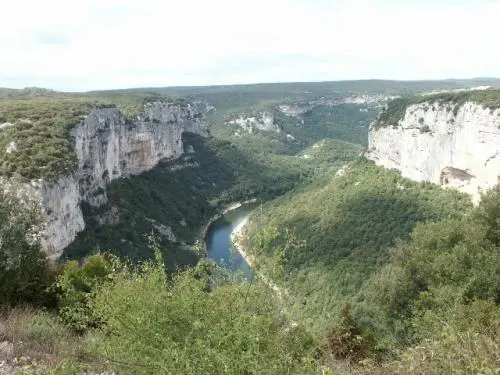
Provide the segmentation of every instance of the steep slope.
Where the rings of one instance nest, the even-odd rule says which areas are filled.
[[[167,263],[172,269],[178,266],[195,263],[197,256],[191,250],[196,241],[200,238],[201,230],[211,217],[229,204],[253,198],[266,201],[283,194],[326,173],[330,173],[356,157],[362,151],[360,146],[340,141],[326,140],[307,151],[308,157],[245,151],[228,142],[211,137],[205,137],[185,132],[183,139],[185,154],[178,159],[161,161],[155,168],[139,175],[113,181],[107,188],[108,202],[97,209],[85,204],[86,228],[65,251],[65,256],[78,259],[97,249],[104,249],[135,260],[147,258],[153,255],[145,234],[155,231],[165,253]]]
[[[45,224],[41,239],[42,244],[51,258],[57,258],[85,226],[84,217],[80,206],[83,201],[97,208],[107,202],[106,185],[111,181],[146,171],[154,167],[160,160],[179,157],[183,150],[181,136],[185,132],[207,135],[207,126],[202,113],[190,103],[176,104],[160,98],[142,104],[134,118],[126,118],[118,108],[88,108],[88,115],[83,111],[78,112],[81,120],[66,127],[66,132],[60,138],[64,141],[64,135],[71,143],[71,149],[66,151],[72,154],[68,159],[68,169],[61,169],[60,164],[47,164],[42,161],[33,172],[35,177],[40,177],[27,182],[18,182],[20,178],[27,179],[26,169],[20,169],[23,158],[28,158],[32,151],[30,145],[34,141],[29,137],[23,137],[23,126],[36,129],[38,119],[24,118],[14,118],[12,122],[5,122],[0,136],[2,143],[7,145],[2,151],[13,160],[9,166],[13,171],[12,178],[4,181],[4,185],[13,185],[19,190],[38,198],[41,203]],[[51,145],[41,145],[41,152],[50,153]],[[46,166],[52,166],[54,172],[44,177]],[[23,111],[23,116],[29,116],[33,111]],[[49,131],[57,130],[57,124],[53,124]],[[51,118],[48,114],[43,120],[50,122]],[[0,102],[7,107],[9,103]],[[15,170],[22,171],[18,175]]]
[[[370,129],[368,157],[379,165],[400,170],[403,176],[419,181],[427,181],[449,187],[456,188],[471,195],[476,203],[480,198],[480,193],[500,182],[500,90],[424,96],[408,100],[398,100],[391,102]]]
[[[323,330],[333,321],[343,302],[354,298],[370,275],[389,259],[389,248],[394,246],[398,238],[406,239],[418,221],[437,220],[450,216],[459,217],[471,206],[465,194],[441,189],[435,185],[419,183],[403,178],[396,172],[383,169],[366,160],[360,160],[348,167],[289,193],[263,206],[262,210],[252,217],[247,233],[247,245],[256,257],[259,265],[277,281],[290,291],[292,310],[316,332]]]

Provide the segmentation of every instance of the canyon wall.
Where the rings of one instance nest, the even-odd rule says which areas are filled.
[[[202,135],[207,135],[207,124],[203,114],[192,104],[178,105],[160,101],[146,103],[135,120],[126,119],[117,108],[94,109],[83,122],[72,129],[71,136],[77,160],[77,166],[71,174],[61,176],[53,181],[36,180],[27,185],[29,190],[41,203],[45,224],[41,239],[42,244],[50,258],[57,258],[85,226],[81,203],[85,201],[96,208],[107,202],[106,185],[112,180],[137,174],[151,169],[162,159],[175,159],[183,153],[183,146],[181,137],[183,132],[190,132]]]
[[[371,126],[369,136],[369,147],[365,156],[374,161],[378,165],[399,170],[404,177],[419,181],[427,181],[454,188],[470,194],[475,204],[479,201],[481,192],[492,187],[500,182],[500,109],[492,109],[471,101],[460,104],[428,101],[407,106],[403,117],[395,124],[381,124],[376,121]]]

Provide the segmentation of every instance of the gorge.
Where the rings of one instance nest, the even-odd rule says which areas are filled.
[[[39,200],[46,226],[41,241],[51,263],[31,236],[34,225],[16,212],[16,199],[0,201],[0,301],[17,313],[28,315],[22,336],[5,331],[10,318],[0,315],[0,356],[5,345],[29,359],[27,367],[45,366],[66,375],[112,371],[127,373],[224,373],[357,374],[430,373],[491,373],[497,368],[500,301],[498,220],[500,188],[494,186],[498,175],[500,91],[496,90],[419,95],[426,91],[463,85],[459,82],[394,82],[363,81],[152,89],[85,94],[53,93],[0,99],[0,173],[4,188]],[[231,247],[231,234],[244,223],[245,229],[240,244],[253,269]],[[8,358],[8,366],[20,363]]]
[[[81,123],[71,129],[70,134],[73,144],[73,150],[76,155],[76,167],[68,174],[63,174],[52,180],[37,179],[22,185],[27,194],[34,196],[40,201],[45,224],[41,239],[43,246],[51,258],[58,258],[64,250],[85,227],[84,217],[80,205],[83,201],[93,207],[99,207],[107,202],[106,186],[114,180],[138,174],[151,169],[161,160],[178,158],[184,152],[181,137],[184,131],[202,135],[208,135],[208,127],[203,114],[192,104],[179,105],[163,101],[152,101],[143,105],[135,119],[127,119],[118,108],[104,108],[92,110]]]

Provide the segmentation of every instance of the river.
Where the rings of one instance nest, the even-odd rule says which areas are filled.
[[[252,275],[251,269],[243,257],[233,247],[231,240],[231,233],[235,227],[245,219],[255,208],[257,204],[248,204],[239,208],[229,211],[220,218],[212,223],[208,229],[205,239],[208,257],[213,260],[218,264],[222,263],[233,270],[241,272],[244,278],[251,279]]]

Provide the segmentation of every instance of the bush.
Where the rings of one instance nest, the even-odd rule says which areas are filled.
[[[427,125],[425,125],[421,127],[420,130],[421,133],[427,133],[431,132],[431,130],[429,126]]]
[[[399,359],[390,363],[389,367],[399,374],[497,374],[500,361],[500,346],[498,340],[500,333],[500,308],[490,301],[478,301],[469,305],[448,308],[438,313],[429,311],[419,324],[426,326],[421,329],[426,332],[426,337],[422,339],[415,345],[403,351]]]
[[[103,322],[99,315],[94,312],[89,305],[89,298],[94,289],[99,285],[110,279],[110,275],[113,269],[113,259],[107,258],[101,254],[97,254],[87,258],[81,267],[76,261],[69,261],[58,279],[55,288],[59,295],[59,313],[65,324],[78,333],[82,333],[91,328],[96,328],[102,326]]]
[[[368,335],[362,332],[354,320],[352,316],[350,303],[345,303],[342,307],[340,312],[338,326],[330,330],[326,337],[326,345],[325,343],[326,354],[332,356],[336,359],[345,359],[350,361],[357,362],[370,356],[372,349],[372,338]]]
[[[38,207],[35,202],[27,202],[21,203],[19,199],[10,193],[5,193],[0,188],[0,306],[18,306],[22,305],[45,306],[52,306],[55,302],[54,296],[49,290],[49,286],[55,281],[57,270],[50,265],[37,240],[37,226],[40,222]]]
[[[156,262],[143,264],[137,271],[124,270],[115,276],[112,282],[103,285],[91,300],[94,311],[106,321],[105,333],[98,339],[98,351],[104,360],[108,360],[116,371],[125,373],[146,374],[154,373],[171,374],[310,374],[313,368],[311,356],[312,342],[311,337],[299,327],[293,327],[283,314],[272,291],[263,283],[231,282],[210,291],[206,290],[206,282],[200,275],[201,270],[183,272],[173,276],[172,281],[168,281],[161,260]]]

